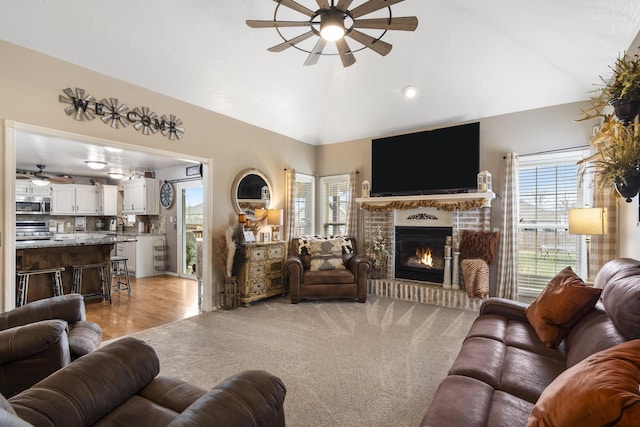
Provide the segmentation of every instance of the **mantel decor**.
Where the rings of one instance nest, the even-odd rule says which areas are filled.
[[[404,202],[405,201],[391,201],[385,204],[361,203],[361,209],[377,212],[388,212],[395,209],[402,210],[413,209],[423,207],[432,207],[437,209],[446,211],[465,210],[472,210],[486,206],[486,199],[482,198],[483,199],[475,199],[460,201],[443,202],[436,200],[420,200]]]
[[[168,118],[163,114],[159,119],[157,114],[146,107],[136,107],[132,110],[125,104],[120,104],[117,98],[102,99],[99,103],[92,94],[86,94],[84,89],[76,88],[74,92],[70,87],[63,90],[64,95],[59,95],[59,102],[71,105],[64,110],[67,115],[74,117],[77,121],[92,120],[99,115],[103,123],[108,124],[114,129],[123,128],[133,124],[134,129],[141,132],[145,135],[160,133],[173,141],[181,139],[184,133],[184,128],[179,127],[184,123],[172,114]]]

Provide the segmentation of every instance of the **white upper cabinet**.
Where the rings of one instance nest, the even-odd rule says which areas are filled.
[[[150,178],[138,178],[123,182],[123,187],[124,191],[123,198],[123,206],[122,213],[126,214],[155,215],[159,214],[159,180]]]

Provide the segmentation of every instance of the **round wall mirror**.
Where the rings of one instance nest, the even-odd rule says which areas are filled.
[[[239,173],[236,177],[232,186],[231,193],[231,197],[234,208],[238,214],[244,214],[247,218],[252,220],[261,219],[266,215],[266,211],[270,206],[271,195],[272,189],[271,184],[267,176],[259,170],[255,169],[248,169]]]

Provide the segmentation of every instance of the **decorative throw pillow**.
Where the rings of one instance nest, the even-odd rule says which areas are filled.
[[[541,341],[548,347],[553,348],[557,347],[575,324],[588,312],[594,307],[600,295],[601,289],[589,287],[576,275],[570,267],[566,267],[555,276],[533,302],[526,308],[526,315],[529,322],[533,327]]]
[[[478,258],[483,260],[489,265],[493,264],[495,256],[495,251],[498,239],[498,232],[462,230],[460,237],[460,260]]]
[[[528,419],[527,427],[568,426],[579,426],[583,427],[616,425],[620,427],[629,426],[638,426],[640,422],[640,396],[638,390],[640,374],[640,340],[632,340],[594,354],[560,374],[541,394]]]
[[[298,255],[311,255],[310,246],[310,242],[313,240],[320,240],[341,239],[342,248],[343,254],[349,254],[354,252],[352,243],[348,236],[320,236],[316,235],[312,236],[307,236],[303,235],[298,237]]]
[[[311,271],[321,271],[328,270],[345,269],[342,257],[342,239],[332,239],[330,240],[311,240],[309,244],[311,257],[310,268]]]

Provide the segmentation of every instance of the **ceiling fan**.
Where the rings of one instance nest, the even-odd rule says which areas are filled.
[[[246,20],[247,25],[253,28],[275,28],[284,42],[267,49],[272,52],[280,52],[290,47],[294,47],[309,54],[304,64],[306,66],[316,64],[324,49],[327,42],[335,42],[338,53],[345,68],[357,62],[353,53],[368,48],[383,56],[387,55],[392,49],[392,45],[381,40],[388,30],[414,31],[417,27],[418,21],[417,17],[392,17],[391,6],[405,0],[368,0],[353,9],[349,9],[354,0],[338,0],[336,5],[335,0],[315,0],[320,9],[314,11],[293,0],[275,0],[278,4],[274,12],[274,20]],[[305,21],[278,20],[278,12],[281,5],[310,17]],[[286,27],[308,27],[309,31],[289,39],[283,35],[279,28]],[[319,37],[313,49],[309,50],[296,46],[314,35]],[[380,18],[359,19],[363,16],[385,8],[388,8],[388,16]],[[356,50],[352,50],[344,37],[351,38],[364,46]],[[357,29],[365,29],[382,30],[382,34],[376,37],[363,33]]]
[[[16,173],[16,179],[30,179],[36,183],[41,183],[44,185],[50,182],[52,183],[65,184],[71,184],[75,182],[73,178],[67,175],[54,175],[44,172],[46,165],[42,164],[35,165],[39,170],[35,172],[20,172]]]

